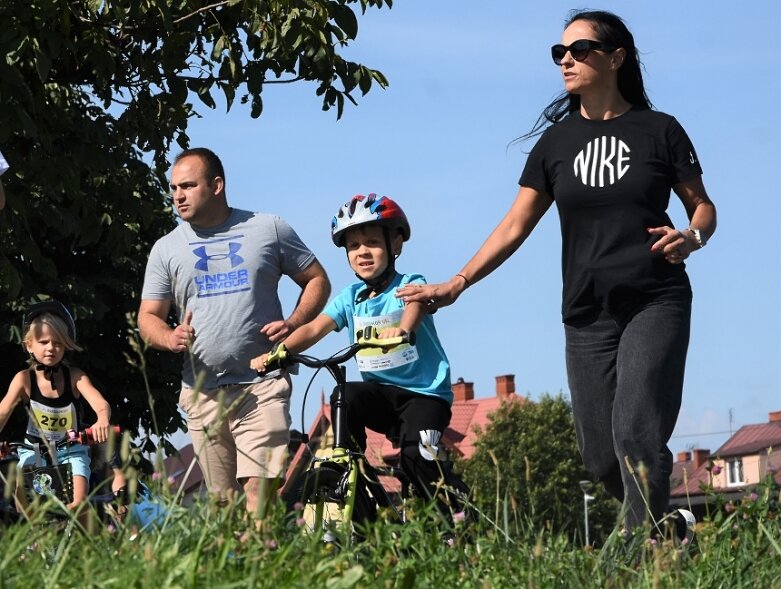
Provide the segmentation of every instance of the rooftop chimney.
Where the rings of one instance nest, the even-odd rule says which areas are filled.
[[[500,398],[506,398],[515,393],[514,374],[509,374],[505,375],[496,376],[496,395]]]
[[[772,422],[781,422],[781,411],[776,411],[772,412],[769,412],[769,421]]]
[[[706,463],[707,460],[711,453],[709,449],[693,449],[693,455],[694,467],[695,469]]]
[[[682,451],[677,454],[676,462],[687,462],[691,460],[691,453],[687,451]]]
[[[463,378],[459,377],[451,386],[455,402],[460,402],[469,401],[474,399],[474,387],[472,382],[465,382]]]

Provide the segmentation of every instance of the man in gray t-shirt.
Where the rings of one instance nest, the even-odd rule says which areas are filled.
[[[330,284],[322,267],[288,224],[276,216],[232,209],[227,205],[223,167],[218,157],[208,149],[198,148],[183,152],[175,159],[171,179],[174,204],[183,222],[153,246],[147,266],[137,322],[142,336],[154,348],[185,354],[179,403],[187,415],[188,428],[209,492],[225,495],[230,489],[246,491],[248,511],[254,512],[258,506],[258,488],[272,490],[284,472],[290,424],[289,410],[290,382],[288,375],[259,376],[248,363],[319,313],[330,294]],[[285,320],[276,289],[282,274],[291,277],[302,289],[295,311]],[[172,303],[176,305],[180,323],[173,329],[166,322]],[[259,479],[269,479],[262,486]]]

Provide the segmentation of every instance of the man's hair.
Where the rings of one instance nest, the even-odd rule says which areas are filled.
[[[177,155],[174,161],[174,165],[184,158],[191,156],[196,156],[201,158],[205,164],[206,168],[206,176],[210,183],[218,176],[222,178],[225,185],[226,180],[223,165],[219,157],[214,152],[207,148],[200,147],[188,149],[183,151]]]

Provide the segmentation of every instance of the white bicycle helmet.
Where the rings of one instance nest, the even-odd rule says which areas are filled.
[[[331,223],[332,240],[337,247],[342,247],[344,243],[344,233],[347,229],[370,223],[375,223],[390,229],[396,228],[400,230],[404,241],[410,238],[411,231],[406,215],[398,204],[390,198],[386,196],[379,197],[371,192],[368,196],[360,195],[355,196],[341,207]]]

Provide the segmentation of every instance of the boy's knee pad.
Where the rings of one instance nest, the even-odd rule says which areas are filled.
[[[443,446],[439,443],[443,432],[436,430],[419,430],[420,441],[418,447],[419,452],[422,457],[429,461],[447,461],[447,455]]]

